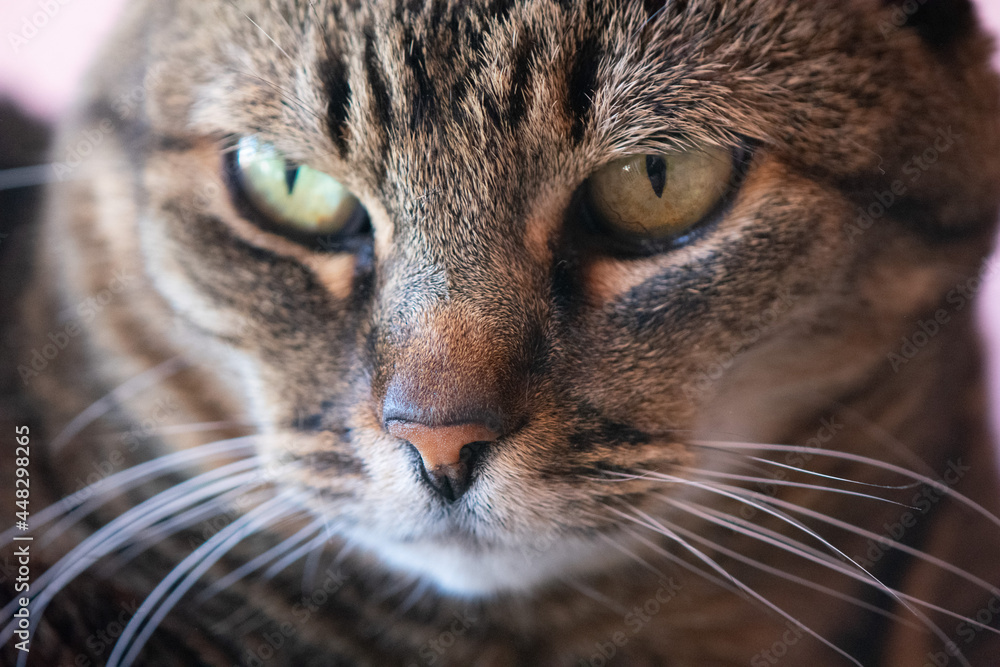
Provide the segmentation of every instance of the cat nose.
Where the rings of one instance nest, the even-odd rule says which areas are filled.
[[[467,423],[433,426],[402,419],[388,419],[385,423],[386,431],[395,437],[410,443],[420,454],[427,480],[440,495],[450,502],[455,501],[465,493],[471,484],[476,461],[483,449],[498,438],[498,433],[483,423]]]
[[[391,435],[410,444],[420,454],[424,479],[446,500],[453,501],[462,496],[474,481],[477,459],[492,443],[516,430],[524,421],[523,397],[527,395],[525,355],[519,352],[520,344],[498,334],[485,315],[465,312],[457,306],[442,307],[438,312],[425,314],[407,331],[405,343],[397,348],[386,347],[387,358],[378,359],[376,369],[386,369],[383,378],[376,374],[373,384],[373,397],[380,405],[380,419],[383,429]]]

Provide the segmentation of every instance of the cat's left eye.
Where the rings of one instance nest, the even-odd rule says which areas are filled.
[[[623,158],[607,164],[588,179],[585,194],[589,211],[603,231],[624,242],[630,241],[640,244],[656,244],[682,237],[719,207],[733,187],[738,175],[738,165],[731,150],[713,147],[702,147],[688,151],[656,154],[639,154]]]
[[[348,234],[359,232],[367,221],[367,214],[359,201],[346,187],[329,175],[310,167],[289,162],[271,145],[250,136],[239,139],[231,166],[239,189],[247,203],[279,232],[298,236]]]

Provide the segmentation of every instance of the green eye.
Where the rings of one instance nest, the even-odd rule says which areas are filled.
[[[588,182],[587,194],[591,208],[610,230],[630,237],[654,240],[678,236],[695,225],[717,206],[730,189],[735,171],[733,154],[726,149],[707,147],[702,149],[676,153],[635,155],[611,162],[591,176]]]
[[[270,144],[260,142],[253,137],[242,137],[237,146],[235,166],[243,193],[252,205],[269,220],[289,231],[310,234],[330,234],[353,231],[365,217],[364,209],[353,194],[331,176],[307,166],[290,163]]]

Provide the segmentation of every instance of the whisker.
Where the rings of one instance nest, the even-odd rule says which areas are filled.
[[[877,443],[895,455],[907,461],[916,468],[924,467],[928,475],[932,475],[934,471],[909,445],[901,441],[883,427],[848,405],[828,396],[824,396],[816,390],[812,390],[813,394],[817,396],[828,405],[838,409],[838,414],[847,421],[853,423],[872,436]]]
[[[104,478],[57,501],[32,516],[32,522],[36,527],[43,526],[68,513],[89,503],[87,514],[111,498],[101,499],[102,494],[115,490],[126,491],[152,478],[162,472],[178,469],[187,464],[203,459],[208,459],[224,455],[230,455],[244,450],[253,451],[253,439],[258,436],[243,436],[243,437],[216,442],[162,456],[136,465]],[[8,544],[16,533],[14,527],[0,534],[0,545]],[[47,544],[50,540],[47,533],[43,536],[40,546]]]
[[[850,603],[867,610],[896,620],[913,628],[922,627],[898,615],[835,590],[777,568],[770,566],[763,562],[727,548],[692,531],[675,526],[675,530],[730,557],[777,576]],[[759,537],[753,529],[758,527],[749,528],[741,524],[749,523],[722,512],[702,508],[704,512],[717,516],[718,521],[703,515],[698,509],[682,501],[672,501],[673,505],[711,522],[735,530],[740,533],[757,539]],[[730,518],[739,523],[743,529],[737,528],[736,524],[731,524],[726,520]]]
[[[914,482],[910,484],[898,485],[887,485],[864,482],[822,473],[754,456],[748,456],[749,459],[770,465],[797,472],[830,480],[870,487],[891,490],[905,490],[920,487],[920,482]]]
[[[697,509],[689,505],[684,509],[712,523],[732,529],[740,533],[817,563],[839,573],[866,584],[872,585],[898,602],[915,616],[923,622],[924,626],[945,642],[950,641],[945,633],[925,615],[913,607],[910,603],[921,606],[986,629],[1000,635],[1000,630],[995,630],[942,607],[927,602],[886,585],[851,559],[847,559],[855,566],[855,570],[828,558],[818,558],[806,549],[779,539],[768,536],[766,530],[741,518],[705,508]],[[665,500],[676,506],[687,505],[683,502],[661,496]],[[688,532],[684,529],[677,527],[677,531]],[[711,515],[722,514],[717,518]]]
[[[764,502],[781,506],[793,512],[801,514],[860,536],[869,538],[879,543],[887,544],[893,548],[937,566],[959,577],[977,585],[995,596],[1000,597],[1000,588],[948,562],[893,539],[864,529],[835,518],[796,504],[749,490],[744,491]],[[728,487],[735,490],[739,487]]]
[[[980,505],[966,496],[952,489],[945,483],[897,465],[855,454],[840,451],[771,444],[737,443],[723,442],[714,443],[692,442],[693,445],[717,449],[756,449],[762,451],[800,452],[807,451],[813,455],[839,459],[866,464],[879,469],[896,473],[931,487],[943,494],[949,496],[985,518],[1000,528],[1000,519]]]
[[[54,596],[76,577],[91,566],[100,558],[127,542],[137,529],[143,528],[179,510],[259,478],[259,471],[242,472],[257,465],[256,457],[233,463],[177,485],[132,508],[102,527],[86,538],[50,568],[40,575],[35,584],[39,591],[32,599],[30,609],[35,618],[41,617],[45,609]],[[5,643],[12,635],[15,623],[9,623],[0,633],[0,643]],[[12,600],[0,613],[0,617],[12,617],[16,600]],[[219,476],[221,471],[228,476],[206,485],[202,477]]]
[[[611,611],[620,616],[626,616],[630,611],[617,601],[589,586],[577,579],[568,577],[560,577],[560,580],[567,586],[578,592]]]
[[[263,575],[264,579],[270,580],[304,555],[322,547],[328,542],[329,537],[326,531],[323,532],[282,558],[266,570]]]
[[[325,550],[323,549],[315,549],[307,554],[305,565],[303,569],[302,582],[301,586],[303,591],[313,589],[321,562],[321,558]],[[327,539],[327,543],[331,542],[334,536],[330,530],[329,525],[324,521],[317,519],[320,524]]]
[[[52,452],[56,453],[86,427],[117,405],[153,386],[182,369],[188,363],[180,357],[175,357],[144,371],[123,383],[100,399],[94,402],[69,422],[51,441],[49,445]]]
[[[886,585],[855,560],[810,528],[784,513],[762,504],[750,501],[744,493],[731,492],[713,485],[657,473],[656,475],[666,477],[671,481],[687,484],[750,505],[775,517],[804,532],[821,543],[832,552],[852,565],[856,569],[852,569],[834,561],[813,556],[806,551],[795,548],[781,540],[774,540],[774,545],[835,570],[872,585],[894,599],[924,623],[926,627],[945,642],[949,641],[945,633],[927,617],[909,604],[911,597]],[[754,525],[753,535],[746,534],[769,543],[769,539],[763,536],[755,529],[761,528]],[[661,494],[661,498],[671,503],[676,501]],[[859,575],[857,571],[863,572],[865,576]],[[920,601],[915,601],[919,604],[927,605]]]
[[[295,503],[291,492],[284,492],[263,503],[221,530],[181,561],[149,594],[129,621],[118,639],[108,659],[107,667],[118,667],[122,664],[132,665],[148,639],[166,616],[202,575],[240,541],[268,525],[272,519],[301,511],[301,507]]]
[[[55,164],[40,164],[0,170],[0,191],[44,185],[53,182],[58,182],[62,180],[55,172]]]
[[[712,559],[689,543],[672,530],[661,524],[647,514],[635,508],[631,508],[642,520],[623,512],[619,513],[622,517],[651,529],[673,540],[711,568],[726,577],[741,590],[756,599],[770,609],[775,612],[842,656],[858,667],[865,667],[846,652],[818,633],[796,619],[786,611],[733,576]],[[670,553],[657,545],[651,544],[655,549],[665,554]]]
[[[246,13],[231,0],[227,0],[228,3],[236,9],[262,33],[287,58],[294,63],[296,62],[269,34]]]
[[[719,587],[743,598],[748,596],[728,579],[723,579],[709,572],[690,563],[657,545],[646,537],[626,526],[619,528],[636,541],[640,542],[663,557],[703,579]]]
[[[290,537],[215,581],[195,597],[196,603],[202,603],[243,578],[284,554],[318,531],[323,529],[323,520],[317,519],[306,526]]]
[[[115,555],[105,567],[100,571],[99,576],[106,576],[118,571],[134,558],[174,534],[208,519],[234,511],[233,504],[241,497],[246,504],[258,504],[259,499],[271,494],[266,490],[248,492],[242,489],[234,489],[213,499],[209,502],[158,522],[142,531],[131,538],[129,546],[120,554]]]
[[[303,111],[318,119],[317,120],[324,121],[323,117],[292,92],[262,76],[240,68],[239,72],[244,75],[255,79],[281,93],[283,100],[287,100],[293,103]]]
[[[763,478],[682,466],[673,466],[677,470],[699,476],[748,482],[763,483],[771,485],[805,489],[853,496],[899,506],[909,509],[917,509],[900,502],[861,492],[822,486],[803,482],[796,482],[771,478]],[[649,471],[655,478],[663,473]]]
[[[662,571],[654,566],[637,554],[620,543],[611,536],[603,532],[599,532],[597,535],[611,546],[626,555],[652,573],[657,576],[665,576]]]
[[[41,543],[43,546],[49,544],[89,514],[123,492],[130,490],[155,477],[157,472],[168,472],[176,470],[176,466],[164,467],[155,466],[152,470],[147,470],[142,474],[126,476],[124,474],[140,466],[122,472],[123,478],[115,481],[124,482],[116,485],[110,483],[108,491],[118,491],[113,495],[104,493],[102,488],[102,494],[91,498],[68,514],[44,533]],[[257,439],[253,436],[246,436],[248,442],[239,444],[244,445],[252,451],[253,443]],[[220,449],[216,454],[231,454],[237,447],[226,447]],[[197,476],[206,481],[214,478],[208,470],[208,477]],[[185,457],[179,456],[172,463],[180,462]],[[193,462],[204,457],[191,457]],[[110,480],[117,475],[113,475],[105,480]],[[220,477],[225,475],[220,473]],[[186,452],[177,452],[181,454]]]
[[[170,435],[211,431],[222,430],[229,428],[249,427],[253,426],[250,422],[227,420],[225,421],[206,422],[186,424],[157,426],[151,428],[144,432],[151,434],[166,435]]]
[[[428,580],[423,580],[417,582],[413,589],[408,595],[396,608],[393,612],[393,618],[401,618],[421,600],[433,587],[433,583]]]

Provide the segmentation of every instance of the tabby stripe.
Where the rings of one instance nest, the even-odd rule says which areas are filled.
[[[364,33],[365,41],[364,64],[368,86],[372,94],[371,109],[376,116],[382,128],[388,131],[393,123],[391,114],[392,104],[388,86],[385,76],[379,65],[375,42],[375,37],[372,27],[367,27]]]
[[[401,21],[404,20],[404,12],[408,12],[412,15],[420,14],[424,9],[425,4],[424,0],[398,0],[396,6],[395,15],[396,19]]]
[[[571,132],[573,140],[579,143],[583,138],[589,117],[596,88],[597,72],[601,56],[599,40],[592,36],[588,36],[577,47],[576,59],[571,65],[567,82],[567,107],[572,125]]]
[[[343,474],[360,475],[364,473],[364,467],[361,461],[343,453],[331,450],[313,452],[299,457],[295,460],[301,461],[313,471],[318,473],[334,471]]]
[[[487,10],[488,14],[495,18],[499,23],[507,19],[514,4],[514,0],[493,0]]]
[[[666,0],[643,0],[643,4],[647,14],[651,17],[655,15],[664,8],[666,4]]]
[[[404,40],[408,47],[405,58],[406,65],[413,74],[415,86],[413,94],[410,124],[412,130],[416,131],[426,123],[432,123],[437,103],[435,88],[427,72],[423,46],[415,37],[411,26],[405,26],[404,31]]]
[[[533,85],[531,66],[536,46],[534,35],[527,30],[521,37],[515,49],[511,69],[512,73],[511,78],[512,83],[507,105],[508,109],[508,121],[511,129],[516,130],[523,120],[527,111],[527,105]]]
[[[342,159],[346,158],[348,153],[347,138],[347,122],[352,95],[348,77],[347,64],[343,58],[332,54],[332,46],[327,42],[327,50],[330,57],[321,67],[321,79],[326,94],[329,101],[327,109],[327,119],[330,131]]]

